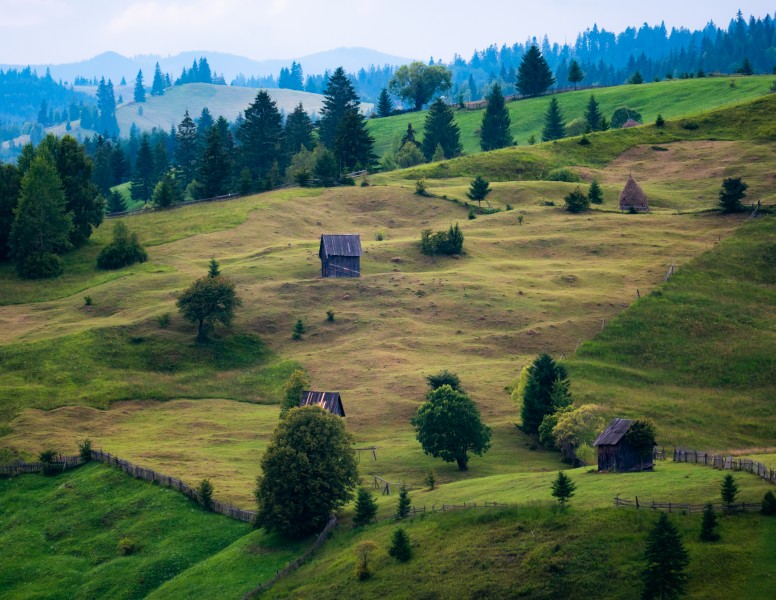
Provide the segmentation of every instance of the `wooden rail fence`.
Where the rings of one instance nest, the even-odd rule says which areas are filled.
[[[699,513],[705,510],[707,504],[699,504],[672,502],[640,502],[638,497],[632,500],[614,497],[614,508],[627,507],[639,509],[660,510],[670,512]],[[749,503],[743,502],[738,504],[712,504],[715,510],[728,513],[739,512],[760,512],[762,505],[761,503]]]
[[[277,571],[275,575],[252,590],[244,595],[244,600],[250,600],[256,597],[269,588],[281,579],[297,569],[310,559],[310,558],[328,538],[331,532],[338,524],[336,517],[332,515],[330,519],[322,531],[318,534],[315,542],[305,553],[281,570]]]
[[[47,463],[39,461],[28,462],[18,461],[6,464],[0,464],[0,476],[12,476],[29,473],[41,473],[47,468],[53,471],[58,470],[62,471],[82,464],[81,456],[64,456],[60,454],[55,460]]]
[[[679,462],[690,463],[707,465],[720,470],[725,470],[744,471],[755,474],[770,483],[776,484],[776,469],[769,468],[762,463],[748,459],[729,456],[717,455],[694,450],[677,449],[673,452],[673,462]]]

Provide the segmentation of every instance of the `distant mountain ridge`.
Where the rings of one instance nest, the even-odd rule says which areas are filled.
[[[134,79],[139,69],[143,70],[146,83],[150,85],[155,65],[158,61],[162,71],[171,74],[173,78],[179,76],[183,67],[189,68],[194,60],[203,56],[207,58],[212,70],[223,76],[228,83],[238,75],[253,76],[277,76],[281,68],[289,67],[294,60],[302,65],[305,75],[323,74],[327,69],[332,71],[340,65],[348,72],[354,72],[370,66],[399,65],[410,63],[412,59],[386,54],[372,49],[356,47],[352,48],[342,47],[300,57],[286,59],[256,60],[237,55],[212,51],[190,51],[167,57],[155,55],[142,55],[129,58],[115,52],[106,52],[87,60],[75,63],[28,65],[42,75],[49,69],[53,79],[72,83],[76,77],[96,78],[103,77],[111,79],[117,85],[123,76],[129,84]],[[27,65],[0,64],[0,69],[23,68]]]

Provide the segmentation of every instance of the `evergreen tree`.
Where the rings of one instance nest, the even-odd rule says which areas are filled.
[[[306,372],[302,369],[295,369],[291,375],[285,383],[283,400],[281,406],[280,417],[283,418],[287,415],[288,411],[299,406],[301,395],[303,391],[310,388],[310,380]]]
[[[645,555],[646,567],[642,573],[644,586],[642,594],[642,600],[672,600],[680,597],[684,592],[686,586],[687,578],[685,571],[689,563],[689,556],[683,545],[681,537],[678,531],[665,513],[661,512],[658,520],[648,537]]]
[[[121,220],[114,222],[113,231],[113,237],[112,242],[103,248],[97,259],[97,267],[103,269],[116,269],[131,265],[138,262],[142,263],[147,260],[147,253],[141,246],[138,241],[136,233],[130,234],[125,224]]]
[[[158,61],[155,66],[154,76],[153,79],[151,93],[152,96],[159,96],[163,95],[165,91],[166,83],[160,69]]]
[[[71,249],[70,235],[72,227],[72,217],[66,211],[66,200],[62,188],[62,184],[53,159],[46,149],[38,152],[21,180],[20,194],[10,235],[9,244],[18,275],[25,278],[42,278],[59,276],[63,271],[63,262],[57,255]]]
[[[438,98],[429,106],[424,125],[424,136],[422,144],[422,150],[427,160],[432,160],[437,145],[441,145],[446,159],[452,158],[459,155],[463,149],[460,139],[460,129],[455,121],[453,109],[446,105],[442,99]]]
[[[406,533],[403,528],[400,527],[393,531],[391,545],[387,553],[393,558],[400,562],[406,562],[410,560],[412,556],[412,551],[409,537]]]
[[[437,162],[445,160],[445,153],[441,143],[438,143],[435,149],[430,162]]]
[[[421,144],[416,140],[415,134],[415,130],[413,128],[412,123],[408,123],[407,130],[400,143],[400,148],[404,147],[406,143],[410,143],[415,146],[420,148]]]
[[[108,196],[107,205],[107,210],[106,208],[108,214],[113,214],[125,212],[127,210],[127,206],[125,201],[123,195],[117,191],[111,191]]]
[[[394,107],[389,94],[387,88],[383,88],[380,93],[377,104],[377,116],[381,118],[387,117],[391,115],[394,109]]]
[[[221,274],[219,262],[213,257],[212,257],[209,263],[208,268],[208,272],[207,276],[211,278],[217,277]]]
[[[135,170],[132,179],[130,189],[131,196],[133,200],[146,203],[150,201],[152,197],[155,183],[154,176],[154,162],[150,144],[150,138],[147,132],[142,134],[138,151],[135,166]]]
[[[703,541],[716,541],[720,539],[719,533],[716,530],[718,523],[718,519],[712,503],[708,503],[705,508],[703,514],[700,535],[700,539]]]
[[[186,110],[183,119],[179,125],[176,135],[176,153],[175,151],[176,164],[180,182],[181,189],[185,189],[194,179],[196,175],[199,155],[198,148],[198,141],[196,127],[193,120],[190,116],[188,110]]]
[[[484,113],[480,130],[480,146],[483,151],[493,150],[513,145],[514,141],[510,132],[511,121],[508,109],[506,108],[501,86],[496,82],[487,98],[488,102]]]
[[[154,206],[158,208],[168,208],[181,201],[181,193],[173,171],[169,170],[155,186],[153,197]]]
[[[359,488],[355,508],[355,514],[353,518],[353,525],[356,527],[366,525],[374,521],[377,511],[377,505],[370,491],[363,488]]]
[[[586,211],[589,209],[590,201],[588,197],[581,191],[580,187],[578,187],[566,196],[564,208],[568,213],[578,213]]]
[[[208,131],[205,143],[205,147],[199,167],[197,179],[202,186],[202,193],[205,199],[222,195],[227,192],[233,167],[224,147],[221,135],[216,127],[212,126]]]
[[[340,172],[337,161],[332,151],[322,147],[313,154],[317,154],[314,166],[313,173],[314,177],[319,181],[320,185],[327,187],[334,185],[339,176]]]
[[[278,156],[279,146],[282,130],[282,119],[275,103],[266,91],[260,90],[254,101],[245,112],[245,120],[237,132],[237,136],[242,145],[242,164],[248,168],[254,182],[260,184],[267,176]]]
[[[313,126],[311,119],[300,102],[287,118],[283,134],[283,141],[285,149],[286,160],[288,161],[294,155],[299,152],[301,147],[307,150],[312,150],[314,143],[312,134]]]
[[[411,506],[411,500],[409,497],[408,492],[405,486],[401,486],[396,510],[395,515],[397,519],[401,519],[406,518],[409,514]]]
[[[545,59],[537,46],[533,45],[524,55],[518,71],[516,86],[521,94],[530,97],[537,96],[543,93],[556,82]]]
[[[590,99],[587,105],[585,113],[585,120],[590,131],[597,131],[601,130],[601,124],[602,116],[599,105],[594,96],[591,93]]]
[[[593,179],[589,188],[588,195],[588,199],[590,203],[595,204],[603,204],[603,193],[597,179]]]
[[[579,64],[576,60],[572,60],[570,64],[567,77],[568,81],[572,83],[576,89],[577,85],[586,77],[582,70]]]
[[[528,371],[528,378],[524,389],[521,413],[523,431],[530,434],[536,434],[541,423],[545,416],[555,410],[553,403],[552,393],[557,380],[563,381],[567,379],[567,372],[564,366],[555,362],[548,354],[542,354],[534,360]]]
[[[719,205],[724,213],[730,213],[742,211],[744,208],[741,201],[746,197],[746,192],[748,185],[739,178],[726,178],[723,183],[719,193]]]
[[[360,109],[360,102],[351,82],[342,67],[338,67],[330,77],[323,94],[324,98],[319,121],[319,135],[321,142],[328,148],[332,150],[335,146],[335,142],[340,123],[348,111]]]
[[[631,77],[628,82],[628,83],[636,85],[639,85],[643,83],[643,77],[640,71],[636,71]]]
[[[485,199],[490,192],[492,191],[489,186],[489,182],[481,176],[479,175],[471,182],[469,191],[467,193],[467,197],[471,200],[477,201],[481,207],[481,201]]]
[[[143,75],[142,70],[139,70],[135,81],[134,94],[134,101],[140,103],[145,102],[145,90],[143,82]]]
[[[153,172],[152,184],[154,185],[161,180],[164,175],[169,169],[170,165],[168,156],[167,145],[162,137],[159,137],[152,150]]]
[[[721,487],[721,499],[729,506],[735,502],[739,489],[734,477],[732,474],[727,474],[723,479]]]
[[[14,219],[14,211],[18,203],[21,187],[22,176],[19,169],[15,165],[9,164],[0,164],[0,260],[4,260],[10,256],[10,251],[9,244],[10,234]]]
[[[368,169],[377,159],[372,150],[374,143],[374,139],[368,131],[364,117],[357,109],[351,108],[346,111],[338,127],[334,147],[334,152],[337,160],[343,170],[350,171],[359,168]]]
[[[552,485],[551,495],[557,499],[563,509],[574,494],[576,487],[571,478],[562,471],[559,471],[557,476]]]
[[[556,98],[552,98],[545,116],[545,124],[542,135],[542,141],[551,141],[563,138],[565,135],[565,124]]]
[[[113,85],[110,79],[106,83],[104,78],[101,78],[97,91],[97,105],[99,116],[96,128],[99,133],[109,137],[114,137],[118,135],[119,129],[115,114],[116,104]]]
[[[201,112],[200,116],[196,123],[198,138],[201,145],[204,149],[205,140],[210,130],[215,124],[214,120],[208,108],[204,107]]]

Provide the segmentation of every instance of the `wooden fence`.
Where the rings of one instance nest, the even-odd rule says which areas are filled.
[[[390,487],[393,486],[403,487],[412,492],[416,487],[421,487],[414,484],[408,484],[405,482],[400,483],[390,482],[376,475],[370,474],[369,476],[373,478],[373,489],[380,489],[383,496],[384,495],[390,495]]]
[[[674,462],[682,462],[707,465],[720,470],[727,470],[744,471],[755,474],[770,483],[776,484],[776,469],[771,469],[759,462],[744,458],[737,458],[730,456],[716,455],[694,450],[674,449],[673,458]]]
[[[499,503],[495,501],[491,502],[486,501],[482,503],[472,502],[465,502],[462,504],[448,504],[444,503],[439,506],[435,504],[430,507],[424,506],[420,508],[413,506],[410,507],[408,517],[406,518],[420,514],[431,513],[480,508],[516,508],[518,504]],[[375,522],[386,521],[399,520],[395,514],[379,519],[375,519]]]
[[[612,86],[590,85],[586,86],[570,86],[559,88],[553,88],[539,95],[542,96],[553,95],[573,91],[593,90],[605,87],[614,87]],[[464,102],[465,109],[470,110],[477,110],[487,107],[488,101],[484,98],[478,101]],[[520,94],[512,94],[504,97],[505,102],[511,102],[531,98],[536,96],[528,96]],[[451,104],[451,106],[458,106],[457,101]]]
[[[331,532],[338,524],[336,517],[332,515],[330,519],[322,531],[318,534],[315,542],[305,553],[281,570],[277,571],[275,575],[252,590],[244,595],[244,600],[250,600],[256,597],[264,591],[265,591],[281,579],[297,569],[310,559],[310,558],[328,538]]]
[[[47,463],[39,461],[29,462],[17,461],[13,463],[5,464],[0,464],[0,476],[12,476],[30,473],[40,473],[49,468],[51,472],[59,470],[63,471],[67,469],[80,465],[82,461],[80,456],[64,456],[60,454],[55,460]]]
[[[638,497],[632,500],[615,497],[614,502],[615,508],[624,507],[639,509],[660,510],[670,512],[677,512],[689,514],[703,512],[708,504],[700,504],[669,502],[640,502]],[[715,510],[728,513],[739,512],[757,512],[761,511],[762,503],[749,503],[743,502],[738,504],[712,504]]]

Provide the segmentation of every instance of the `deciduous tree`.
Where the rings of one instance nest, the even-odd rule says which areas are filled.
[[[234,315],[234,310],[242,304],[241,300],[236,293],[234,283],[224,276],[212,277],[205,276],[196,280],[181,294],[176,303],[180,313],[187,321],[196,324],[198,329],[197,340],[203,341],[207,338],[207,334],[218,321],[229,327]]]
[[[446,92],[451,86],[451,72],[445,67],[441,65],[430,66],[418,60],[407,65],[403,65],[396,70],[389,84],[390,90],[398,97],[412,104],[415,110],[419,110],[426,104],[431,101],[437,92]]]

